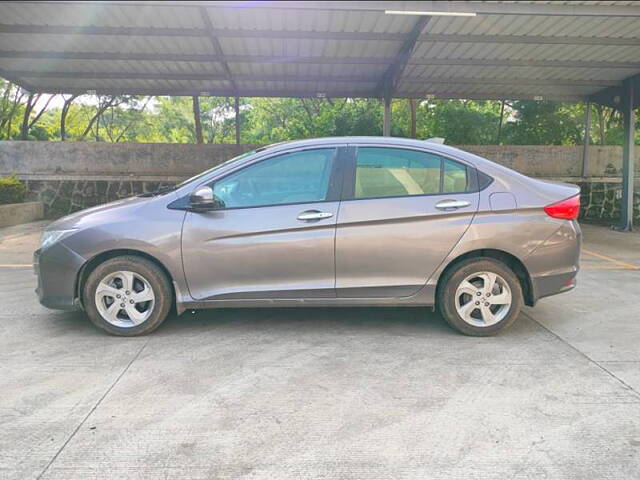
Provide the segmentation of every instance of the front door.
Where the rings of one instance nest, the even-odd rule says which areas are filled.
[[[334,252],[335,230],[339,201],[338,186],[342,184],[337,177],[337,148],[317,148],[280,154],[254,163],[213,182],[214,194],[225,203],[225,208],[204,213],[188,212],[183,227],[183,262],[189,290],[193,298],[201,300],[335,297],[335,264]]]
[[[371,297],[399,297],[412,295],[422,288],[432,274],[465,232],[478,208],[479,194],[476,187],[475,170],[460,163],[425,151],[388,147],[358,147],[345,177],[345,198],[340,207],[336,237],[336,287],[338,297],[362,298]]]

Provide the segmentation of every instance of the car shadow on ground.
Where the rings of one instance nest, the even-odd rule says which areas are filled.
[[[192,338],[226,330],[249,334],[262,333],[303,336],[327,334],[370,335],[374,334],[417,337],[473,339],[454,331],[438,313],[423,307],[379,307],[375,308],[359,307],[310,307],[306,308],[240,308],[208,309],[186,312],[179,316],[171,314],[163,324],[148,337]],[[109,335],[91,324],[84,312],[62,312],[49,311],[48,320],[56,335],[69,335],[83,338]],[[498,337],[508,337],[512,340],[531,334],[531,329],[538,330],[540,327],[523,315],[509,329],[498,333]]]
[[[392,307],[382,308],[347,307],[334,308],[311,307],[307,308],[265,308],[211,309],[192,312],[188,311],[179,316],[171,315],[156,333],[160,335],[171,335],[183,333],[202,333],[211,329],[231,326],[244,328],[248,331],[255,330],[276,330],[289,331],[293,330],[306,334],[320,333],[332,331],[350,331],[385,332],[392,331],[397,334],[423,334],[434,333],[455,335],[440,315],[426,308],[415,307],[411,308]]]
[[[359,330],[371,333],[375,331],[409,335],[420,335],[436,333],[440,335],[458,335],[446,323],[439,314],[428,308],[412,307],[407,308],[399,307],[371,308],[358,307],[322,308],[232,308],[188,311],[179,316],[172,313],[153,335],[200,335],[211,330],[226,327],[243,328],[248,332],[252,330],[261,331],[265,329],[288,331],[294,330],[307,334],[340,330]],[[73,312],[51,311],[47,316],[57,334],[88,335],[107,335],[91,324],[84,312]]]

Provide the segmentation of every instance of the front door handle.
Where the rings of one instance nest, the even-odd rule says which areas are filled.
[[[332,217],[334,213],[328,212],[323,212],[315,210],[310,210],[302,212],[298,215],[297,219],[303,221],[308,221],[324,219]]]
[[[441,210],[445,210],[462,208],[467,207],[471,204],[467,201],[449,200],[443,200],[436,204],[435,207]]]

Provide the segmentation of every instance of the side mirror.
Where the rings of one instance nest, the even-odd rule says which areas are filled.
[[[214,195],[212,188],[208,186],[202,186],[195,190],[190,196],[190,207],[196,210],[212,210],[221,209],[225,207],[224,201]]]

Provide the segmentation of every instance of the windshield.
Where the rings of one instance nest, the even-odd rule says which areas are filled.
[[[246,152],[238,156],[232,158],[228,160],[194,176],[176,185],[175,185],[174,189],[177,189],[190,183],[197,180],[202,177],[233,162],[240,160],[254,154],[258,150],[251,150],[253,151]]]

